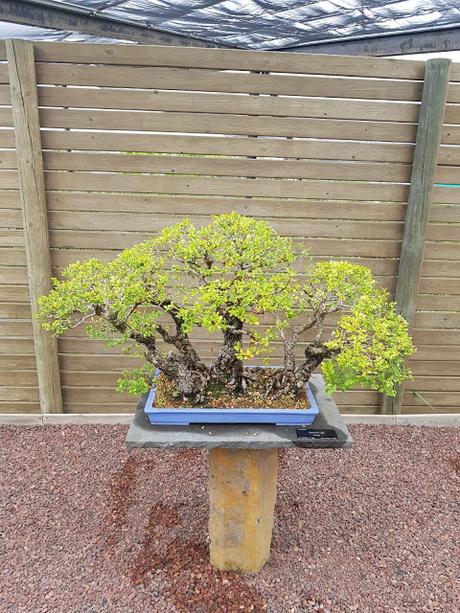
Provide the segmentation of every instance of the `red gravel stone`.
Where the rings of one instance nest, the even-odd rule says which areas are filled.
[[[124,447],[125,426],[0,427],[0,554],[0,613],[147,613],[227,613],[390,612],[459,611],[458,558],[460,547],[458,526],[459,431],[452,428],[425,428],[369,426],[353,426],[354,448],[347,451],[306,451],[293,449],[282,451],[272,555],[266,567],[257,575],[222,574],[209,567],[207,547],[207,474],[206,451],[137,450],[128,455]]]

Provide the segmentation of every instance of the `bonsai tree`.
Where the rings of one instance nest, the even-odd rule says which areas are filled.
[[[103,340],[110,346],[118,344],[144,358],[145,366],[124,372],[116,387],[134,394],[147,392],[158,369],[171,381],[177,396],[185,401],[202,404],[208,400],[211,389],[223,389],[236,395],[243,395],[258,371],[246,366],[256,357],[267,357],[278,344],[284,349],[281,368],[265,371],[265,394],[270,397],[284,395],[298,396],[314,370],[321,365],[329,391],[346,390],[358,384],[394,396],[395,385],[411,376],[403,361],[414,351],[405,320],[396,311],[385,290],[376,286],[370,270],[365,267],[341,261],[323,261],[313,264],[305,251],[296,252],[290,239],[279,236],[266,222],[232,213],[213,217],[209,225],[197,229],[187,218],[165,229],[157,236],[123,251],[112,261],[104,263],[96,259],[73,263],[64,270],[61,280],[53,279],[53,291],[40,299],[39,319],[44,327],[58,336],[77,326],[84,325],[90,337]],[[200,356],[192,338],[200,335],[200,330],[220,333],[221,339],[214,362],[207,363]],[[309,337],[302,359],[298,358],[298,345]]]

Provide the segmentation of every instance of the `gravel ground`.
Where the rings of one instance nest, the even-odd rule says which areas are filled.
[[[124,448],[125,426],[56,426],[34,427],[0,427],[0,599],[0,613],[135,613],[239,613],[244,612],[296,613],[316,611],[345,612],[454,612],[460,610],[459,577],[458,485],[460,476],[459,431],[452,428],[421,428],[386,426],[353,426],[354,448],[346,451],[317,451],[287,450],[280,452],[280,480],[271,560],[257,576],[215,572],[207,563],[207,468],[205,451],[136,450],[129,455]]]

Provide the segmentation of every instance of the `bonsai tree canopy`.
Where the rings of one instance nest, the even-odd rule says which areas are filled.
[[[179,398],[198,404],[206,403],[210,389],[217,385],[243,395],[253,372],[245,364],[256,357],[267,357],[278,344],[283,348],[282,368],[272,370],[265,394],[273,396],[288,394],[298,396],[314,370],[321,365],[329,391],[344,390],[359,385],[393,396],[396,384],[411,376],[403,361],[414,351],[404,318],[397,313],[385,290],[376,286],[370,270],[362,266],[340,261],[323,261],[313,264],[305,251],[296,251],[292,241],[277,234],[266,222],[232,213],[213,217],[209,225],[197,229],[187,218],[163,230],[159,235],[124,251],[107,264],[95,259],[70,264],[62,273],[62,280],[53,279],[53,291],[41,298],[38,317],[44,327],[58,336],[79,325],[84,325],[90,337],[103,340],[110,346],[118,345],[144,358],[145,366],[123,373],[117,388],[136,394],[148,391],[157,368],[172,382]],[[209,364],[202,360],[193,341],[201,330],[220,333],[221,340],[215,360]],[[298,359],[298,347],[306,335],[309,339],[302,359]]]

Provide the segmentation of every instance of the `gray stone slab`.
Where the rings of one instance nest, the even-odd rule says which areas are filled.
[[[302,427],[283,427],[271,425],[217,424],[208,425],[192,424],[188,426],[152,426],[143,410],[148,395],[143,396],[139,402],[126,438],[127,449],[140,448],[205,448],[209,449],[217,447],[232,448],[252,448],[256,449],[286,447],[315,448],[350,448],[352,443],[352,438],[333,399],[326,392],[322,375],[312,375],[310,382],[320,412],[309,429],[318,430],[332,430],[338,438],[305,438],[298,434],[306,429]]]

